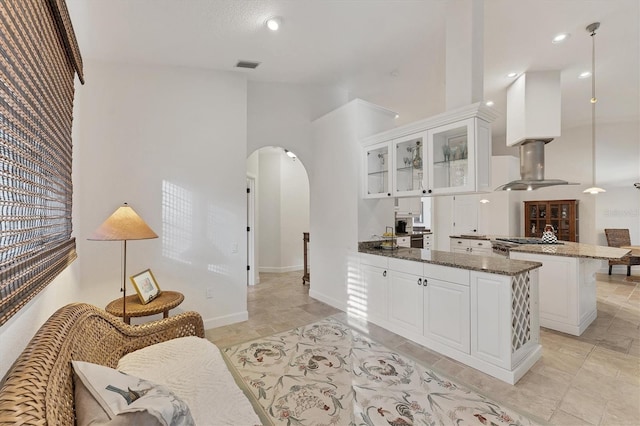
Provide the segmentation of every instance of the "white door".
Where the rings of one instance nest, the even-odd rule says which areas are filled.
[[[454,223],[454,235],[458,235],[473,234],[478,232],[478,215],[479,197],[476,195],[458,195],[453,197]]]
[[[416,333],[422,334],[423,326],[423,296],[422,277],[420,276],[394,271],[389,271],[389,320],[406,330]]]
[[[361,265],[361,272],[364,284],[358,306],[361,314],[366,320],[374,322],[386,321],[388,317],[388,300],[387,291],[388,287],[387,282],[388,271],[383,268],[366,265]]]
[[[470,295],[468,286],[446,282],[426,277],[427,283],[424,293],[424,333],[425,337],[466,353],[470,352]]]

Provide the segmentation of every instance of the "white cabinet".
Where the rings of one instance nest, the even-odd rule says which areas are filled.
[[[349,311],[359,312],[361,317],[446,356],[450,357],[511,384],[516,383],[540,357],[538,310],[538,273],[536,269],[513,276],[493,274],[416,261],[411,261],[392,257],[361,254],[360,266],[361,286],[350,289]]]
[[[469,193],[490,191],[491,128],[489,123],[496,118],[495,113],[478,103],[387,131],[367,138],[363,140],[365,160],[365,198],[381,198],[394,196],[398,197]]]
[[[470,345],[469,302],[469,272],[463,270],[433,265],[424,265],[420,263],[393,259],[389,263],[389,318],[390,322],[406,330],[468,354]],[[455,283],[448,280],[458,281]]]
[[[423,263],[393,258],[389,260],[389,322],[397,327],[396,330],[405,330],[415,335],[422,335],[423,319],[423,299],[422,295],[423,291],[422,286]]]
[[[366,254],[360,254],[360,279],[358,284],[349,289],[349,313],[372,322],[380,324],[388,320],[388,259],[385,257]]]
[[[364,168],[365,172],[364,195],[365,198],[382,198],[391,197],[392,186],[391,182],[392,176],[390,166],[392,159],[390,143],[385,142],[364,148]]]
[[[428,130],[427,142],[429,163],[427,167],[428,171],[428,182],[426,186],[430,194],[444,194],[467,193],[490,190],[491,129],[489,123],[477,118],[469,118],[433,128]]]
[[[435,242],[433,234],[423,234],[423,248],[426,249],[435,249]]]
[[[393,159],[393,173],[392,177],[393,189],[392,194],[397,197],[414,196],[421,196],[427,192],[423,187],[424,167],[425,143],[427,132],[416,133],[392,141]]]
[[[373,322],[386,321],[388,317],[388,281],[387,277],[388,273],[386,269],[369,265],[361,265],[361,276],[363,284],[362,290],[358,300],[353,304],[353,308],[360,313],[363,318]]]
[[[469,286],[442,281],[424,277],[423,281],[424,285],[424,319],[423,332],[425,337],[466,353],[469,353],[470,345],[470,326],[469,319],[470,311]]]
[[[491,256],[493,255],[492,246],[491,242],[488,240],[470,239],[460,238],[450,238],[450,251],[454,252],[472,254],[478,255]]]
[[[389,315],[389,321],[405,330],[421,335],[423,327],[423,300],[422,275],[417,275],[394,270],[390,270]]]
[[[405,197],[401,198],[397,198],[396,217],[407,217],[420,216],[422,212],[422,199],[418,197]]]
[[[514,371],[514,382],[518,380],[536,360],[529,355],[539,351],[538,295],[537,288],[538,273],[536,269],[516,276],[504,276],[479,272],[471,272],[471,356],[505,369]]]
[[[401,236],[403,237],[398,237],[396,238],[396,242],[399,247],[405,247],[410,248],[411,246],[411,237],[409,236]]]

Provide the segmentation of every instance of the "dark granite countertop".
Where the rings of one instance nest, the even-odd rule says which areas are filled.
[[[483,272],[504,275],[513,276],[541,267],[543,263],[517,260],[511,260],[501,257],[482,256],[444,251],[414,248],[398,248],[391,250],[387,250],[379,248],[380,241],[359,242],[358,252],[400,259],[414,261]]]

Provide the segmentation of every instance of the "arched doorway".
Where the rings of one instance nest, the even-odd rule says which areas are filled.
[[[247,200],[247,258],[248,262],[247,285],[254,285],[260,282],[259,273],[279,273],[299,271],[301,284],[304,264],[303,243],[303,233],[309,231],[309,180],[307,171],[302,163],[293,152],[281,147],[264,147],[253,152],[247,159],[247,181],[248,185]]]

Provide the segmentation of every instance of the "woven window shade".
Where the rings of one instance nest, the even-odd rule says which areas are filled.
[[[81,59],[64,0],[0,0],[0,326],[4,323],[48,284],[68,265],[76,258],[75,241],[71,236],[72,183],[71,179],[72,151],[71,131],[75,72],[83,82]]]

